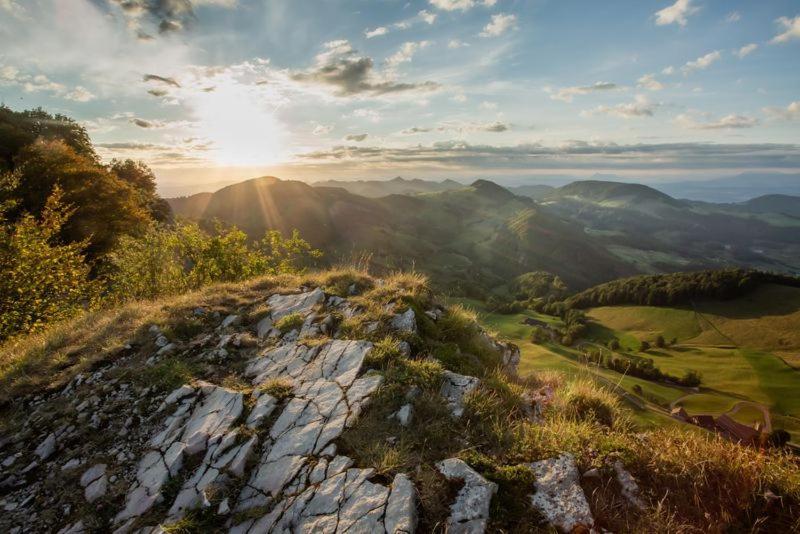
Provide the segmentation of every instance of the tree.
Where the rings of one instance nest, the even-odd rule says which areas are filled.
[[[101,288],[98,282],[90,280],[90,267],[85,263],[82,251],[87,243],[81,242],[61,244],[58,237],[62,227],[73,212],[62,204],[62,191],[57,186],[46,202],[38,219],[26,212],[13,222],[3,217],[0,226],[0,341],[16,334],[34,331],[49,322],[67,318],[97,302]]]
[[[534,326],[531,333],[531,341],[536,344],[540,344],[545,342],[549,340],[549,336],[545,330],[545,329],[539,326]]]
[[[172,220],[172,211],[168,203],[157,195],[155,176],[151,169],[142,162],[129,159],[123,160],[113,159],[108,167],[109,171],[116,175],[119,179],[131,186],[136,191],[139,198],[139,204],[146,209],[154,220],[160,222],[168,222]]]
[[[651,346],[649,342],[645,340],[642,340],[640,344],[640,349],[639,347],[640,352],[645,352],[651,349]]]
[[[665,339],[662,335],[658,335],[655,342],[656,347],[660,348],[664,348],[666,345]]]
[[[700,385],[702,381],[700,373],[694,370],[687,370],[684,375],[680,380],[679,383],[684,386],[689,387],[696,387]]]
[[[135,188],[89,158],[79,154],[64,142],[39,140],[21,150],[16,159],[17,187],[9,193],[17,202],[18,213],[25,212],[38,216],[44,208],[46,201],[57,185],[63,190],[64,201],[73,207],[74,212],[61,229],[61,236],[67,242],[80,243],[88,241],[87,253],[92,259],[108,252],[122,235],[136,235],[145,230],[151,219]]]
[[[620,345],[619,341],[615,338],[608,342],[608,348],[613,351],[617,351],[620,349]]]
[[[14,171],[16,167],[15,159],[23,148],[33,143],[38,139],[47,140],[60,140],[77,154],[85,157],[96,163],[98,159],[85,128],[70,118],[59,114],[52,115],[40,108],[18,112],[12,110],[4,105],[0,105],[0,172],[7,171]]]

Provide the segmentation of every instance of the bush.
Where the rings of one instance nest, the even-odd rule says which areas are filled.
[[[16,222],[11,223],[4,219],[0,220],[0,341],[18,333],[35,331],[46,323],[67,318],[96,303],[100,290],[100,284],[90,280],[90,267],[84,262],[83,249],[87,243],[81,242],[63,245],[59,243],[58,235],[64,223],[72,213],[61,202],[62,194],[60,189],[56,187],[48,199],[38,219],[29,214],[23,214]]]
[[[292,313],[281,318],[277,321],[274,326],[283,333],[298,329],[303,325],[304,319],[302,315],[298,313]]]
[[[649,342],[644,340],[640,342],[640,349],[639,347],[640,352],[646,352],[650,350],[651,346]]]
[[[183,292],[217,282],[234,282],[261,275],[271,275],[301,272],[307,263],[321,255],[295,232],[288,238],[283,238],[279,232],[270,231],[260,243],[250,244],[245,234],[235,227],[225,229],[218,226],[214,235],[209,235],[192,223],[181,223],[173,227],[154,225],[141,238],[123,237],[119,246],[109,256],[109,267],[106,274],[113,297],[123,300],[133,298],[150,298]]]

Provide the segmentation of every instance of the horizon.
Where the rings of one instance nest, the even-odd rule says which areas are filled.
[[[40,107],[70,116],[86,126],[102,158],[138,158],[154,168],[161,189],[203,187],[266,175],[306,181],[411,178],[466,181],[484,177],[501,183],[539,183],[609,174],[621,180],[647,184],[704,180],[752,172],[793,174],[800,170],[800,115],[798,53],[800,45],[800,15],[791,1],[762,4],[684,0],[581,5],[581,18],[574,17],[577,2],[498,0],[338,1],[321,4],[313,13],[289,1],[207,0],[158,2],[97,0],[0,1],[0,34],[8,45],[0,55],[0,100],[16,110]]]

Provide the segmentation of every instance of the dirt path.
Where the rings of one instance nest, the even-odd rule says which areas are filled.
[[[764,431],[768,433],[772,431],[771,417],[770,416],[769,409],[765,406],[756,402],[746,401],[740,401],[726,414],[730,416],[734,415],[743,407],[750,406],[755,408],[761,412],[764,420]]]

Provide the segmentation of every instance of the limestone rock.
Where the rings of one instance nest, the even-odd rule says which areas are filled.
[[[408,403],[403,405],[400,409],[393,413],[390,417],[396,420],[400,425],[405,427],[409,425],[412,419],[413,415],[413,408],[412,404]]]
[[[621,461],[617,460],[613,465],[616,475],[617,480],[621,486],[622,494],[631,505],[638,509],[644,509],[644,504],[640,497],[640,490],[638,485],[631,473],[627,471]]]
[[[404,313],[395,315],[391,321],[391,327],[400,332],[415,334],[417,331],[416,317],[413,308],[408,308]]]
[[[454,417],[461,417],[464,411],[463,400],[466,395],[476,389],[480,382],[478,378],[462,375],[445,370],[443,374],[444,380],[440,390],[440,393],[445,400]]]
[[[106,464],[96,464],[87,470],[82,476],[80,480],[80,484],[84,489],[84,494],[87,502],[92,503],[106,494],[108,484],[108,480],[106,474]]]
[[[463,461],[456,458],[450,458],[437,463],[435,467],[449,480],[463,480],[464,484],[451,507],[451,513],[447,521],[448,532],[454,534],[479,534],[485,532],[488,521],[491,501],[498,488],[496,484],[488,481]]]
[[[319,288],[312,291],[302,293],[285,295],[273,295],[266,301],[270,308],[270,317],[273,322],[293,313],[298,313],[305,316],[310,313],[315,306],[324,302],[325,298],[324,292]]]
[[[530,466],[536,476],[535,492],[531,497],[532,504],[548,521],[551,525],[565,532],[570,532],[580,527],[591,529],[594,524],[592,513],[582,488],[579,483],[580,476],[574,458],[571,454],[565,453],[560,456],[532,463]]]
[[[386,507],[384,523],[385,529],[388,534],[414,534],[417,525],[416,492],[413,483],[407,475],[401,473],[396,475],[391,486],[391,490]]]

